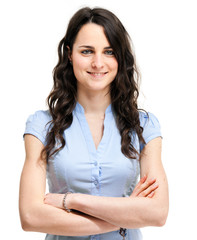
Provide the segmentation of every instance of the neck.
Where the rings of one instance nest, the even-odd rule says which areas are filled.
[[[92,92],[87,94],[82,94],[79,92],[78,91],[77,98],[79,103],[83,106],[85,113],[86,114],[90,114],[99,115],[101,116],[105,114],[105,111],[110,104],[111,102],[111,98],[109,93],[105,95],[101,94],[93,94]]]

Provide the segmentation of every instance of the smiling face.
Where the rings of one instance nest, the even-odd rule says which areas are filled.
[[[92,23],[88,23],[83,26],[80,30],[73,45],[71,56],[71,60],[73,65],[73,69],[75,76],[77,80],[77,87],[78,91],[86,91],[88,92],[93,91],[102,92],[105,94],[109,92],[110,84],[115,78],[117,74],[118,68],[118,63],[114,55],[113,50],[110,45],[104,33],[104,30],[102,26]]]

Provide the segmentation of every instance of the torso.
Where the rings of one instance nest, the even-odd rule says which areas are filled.
[[[64,137],[67,145],[55,155],[54,159],[49,159],[47,167],[47,176],[49,187],[49,191],[52,193],[57,193],[74,192],[98,196],[115,197],[129,197],[131,194],[136,184],[140,172],[140,168],[138,159],[128,159],[121,151],[121,137],[118,129],[117,129],[115,116],[110,105],[106,110],[105,115],[103,115],[86,114],[82,106],[78,102],[73,112],[73,121],[71,125],[64,133]],[[103,240],[112,239],[122,240],[122,238],[117,230],[109,233],[101,234],[98,238]],[[140,232],[136,229],[132,229],[128,231],[127,239],[139,239]],[[82,240],[94,239],[98,236],[87,236],[78,238]],[[50,235],[45,239],[51,239],[55,240],[57,236]],[[61,239],[69,240],[71,238],[66,236]]]
[[[129,197],[135,187],[140,171],[140,163],[138,159],[129,159],[121,152],[121,136],[117,128],[115,115],[110,106],[106,109],[105,116],[105,120],[100,117],[96,117],[85,116],[83,107],[78,102],[73,112],[73,121],[70,127],[64,131],[64,136],[66,143],[65,147],[49,159],[47,166],[47,177],[49,188],[49,192],[54,193],[58,193],[73,192],[99,196],[112,197]],[[25,134],[31,134],[38,138],[45,146],[47,131],[49,126],[48,122],[52,119],[48,111],[39,111],[29,117],[26,127]],[[145,113],[140,112],[140,121],[141,125],[144,129],[143,134],[146,142],[154,138],[152,137],[160,136],[159,124],[157,120],[153,115],[149,113],[150,121]],[[94,236],[90,236],[76,237],[77,239],[86,240],[95,238],[104,240],[111,239],[121,240],[122,238],[117,231]],[[140,239],[140,233],[138,229],[129,229],[126,239]],[[46,239],[55,240],[68,240],[73,237],[51,235],[47,235]],[[140,153],[140,144],[138,138],[134,137],[132,143]]]

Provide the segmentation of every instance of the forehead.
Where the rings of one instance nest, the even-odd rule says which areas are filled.
[[[97,24],[92,23],[88,23],[83,26],[82,27],[78,33],[74,43],[74,45],[82,45],[97,46],[101,46],[105,47],[110,45],[106,37],[104,32],[104,28],[101,26]]]

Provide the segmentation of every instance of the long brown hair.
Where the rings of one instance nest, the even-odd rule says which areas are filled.
[[[118,73],[111,85],[110,91],[112,107],[116,115],[116,121],[121,137],[121,152],[127,157],[132,159],[135,158],[138,153],[132,144],[131,138],[134,131],[137,134],[140,141],[144,142],[142,135],[143,128],[140,126],[139,115],[137,100],[139,93],[138,87],[139,75],[136,65],[134,54],[131,48],[131,43],[129,35],[120,21],[112,12],[102,8],[94,8],[92,9],[87,7],[81,9],[74,14],[69,23],[66,34],[60,42],[58,48],[58,53],[59,59],[57,64],[54,69],[53,74],[54,83],[53,88],[47,99],[49,109],[52,119],[46,139],[47,143],[42,153],[46,153],[47,160],[54,154],[65,146],[66,143],[62,133],[72,124],[73,119],[73,115],[72,113],[76,105],[77,99],[77,82],[73,70],[72,65],[69,60],[69,51],[72,52],[72,48],[78,33],[83,25],[89,23],[94,23],[104,27],[104,32],[113,50],[118,63]],[[58,142],[59,147],[55,147]]]

